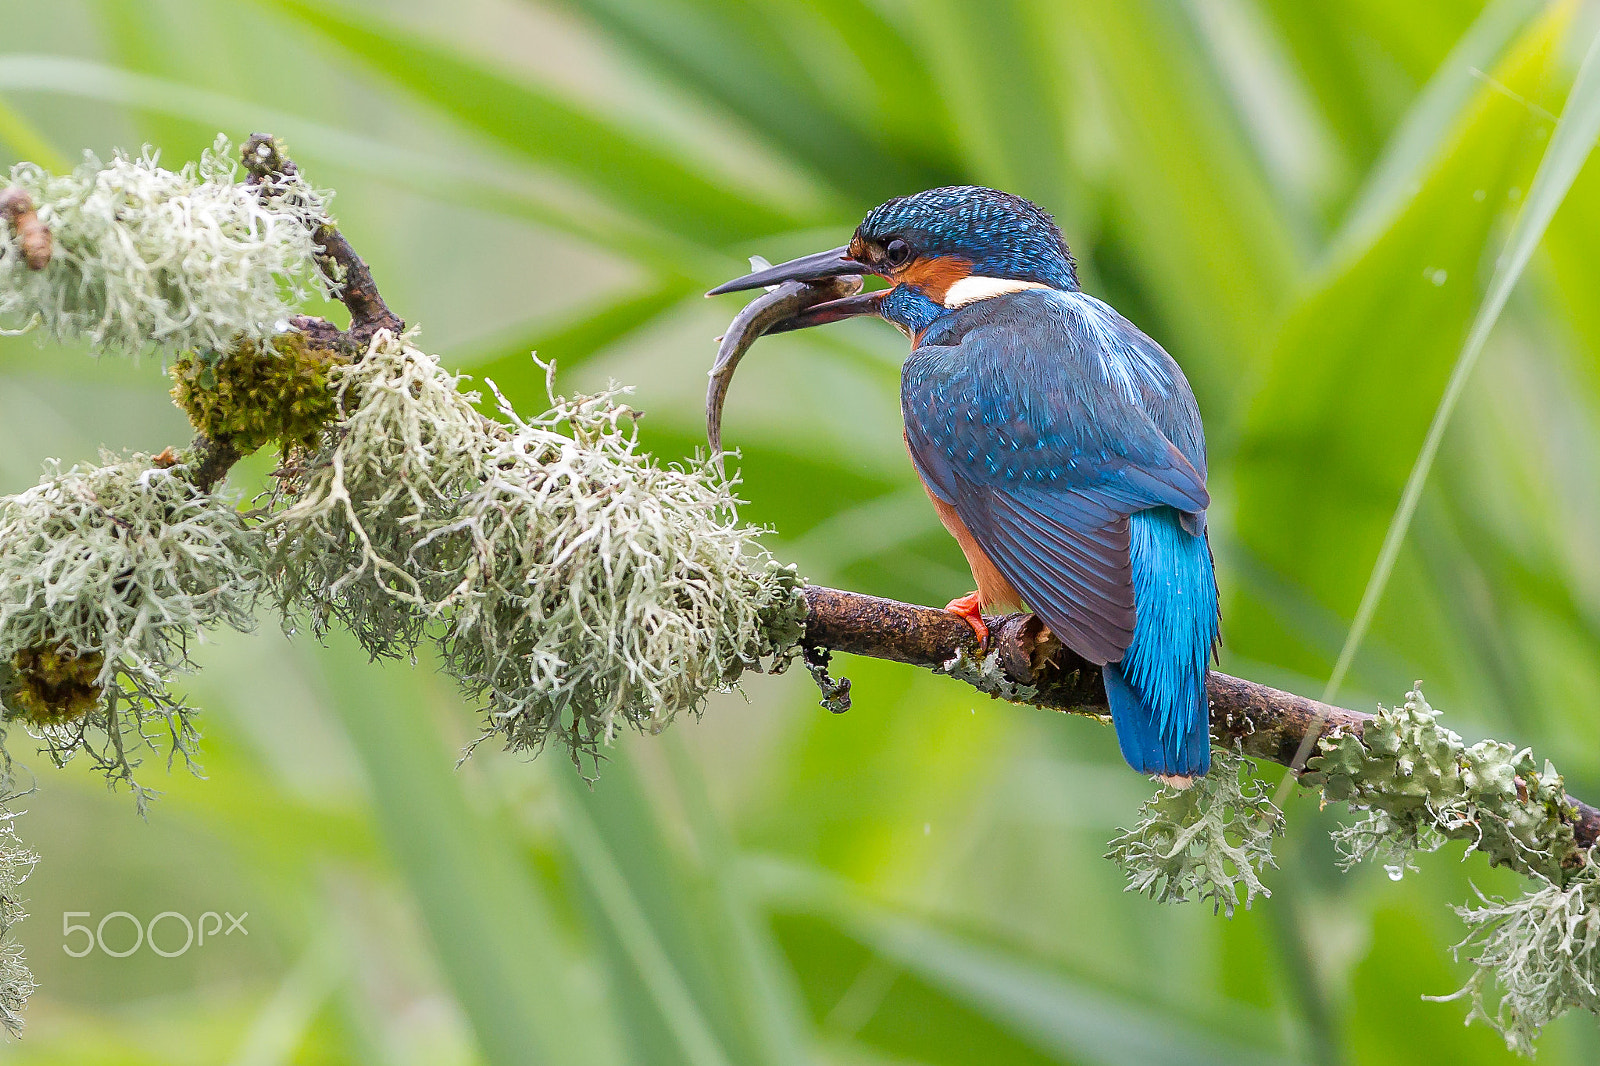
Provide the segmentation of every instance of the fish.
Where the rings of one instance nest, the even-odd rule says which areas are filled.
[[[863,278],[859,275],[844,275],[813,282],[785,282],[759,295],[742,309],[719,340],[719,349],[711,371],[706,402],[707,434],[712,457],[720,466],[723,454],[721,424],[724,405],[734,372],[746,352],[765,334],[787,331],[792,320],[815,305],[855,295],[863,288]],[[751,266],[758,269],[765,264],[753,257]]]

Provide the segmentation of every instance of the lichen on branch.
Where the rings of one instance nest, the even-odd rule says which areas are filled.
[[[174,675],[191,667],[190,649],[200,634],[221,624],[249,630],[260,579],[261,543],[229,501],[194,488],[182,467],[160,468],[145,456],[104,456],[101,465],[53,466],[33,489],[0,500],[0,698],[5,732],[20,725],[35,735],[58,764],[82,749],[112,778],[129,781],[152,726],[166,733],[167,752],[188,756],[195,740],[190,711],[169,686]],[[142,806],[145,791],[133,785]]]
[[[1488,739],[1468,747],[1456,733],[1438,724],[1438,713],[1423,696],[1418,683],[1399,707],[1380,710],[1359,735],[1337,730],[1322,739],[1303,782],[1321,787],[1326,798],[1347,801],[1362,817],[1334,835],[1348,864],[1375,857],[1383,859],[1392,877],[1401,876],[1414,852],[1436,850],[1450,840],[1465,841],[1468,851],[1482,852],[1491,865],[1506,866],[1532,879],[1535,887],[1514,900],[1479,897],[1479,905],[1457,908],[1470,933],[1455,952],[1469,956],[1475,969],[1461,990],[1442,999],[1466,998],[1472,1006],[1467,1020],[1480,1019],[1499,1031],[1511,1049],[1529,1055],[1542,1026],[1574,1006],[1600,1013],[1600,879],[1592,853],[1579,847],[1573,833],[1574,814],[1561,777],[1548,761],[1540,764],[1528,749]]]
[[[1321,788],[1328,800],[1345,801],[1368,816],[1338,838],[1349,864],[1377,856],[1387,857],[1392,873],[1402,869],[1409,851],[1434,851],[1447,840],[1461,840],[1493,864],[1560,884],[1583,866],[1583,854],[1575,843],[1571,808],[1560,776],[1547,760],[1541,767],[1528,749],[1488,739],[1468,747],[1456,733],[1439,724],[1439,716],[1422,695],[1419,683],[1396,709],[1381,709],[1359,735],[1335,729],[1322,739],[1301,783]]]
[[[458,503],[456,527],[469,537],[474,577],[441,643],[445,661],[469,694],[485,704],[489,727],[515,749],[536,749],[556,737],[577,757],[610,742],[621,725],[657,732],[682,711],[697,711],[708,693],[731,686],[744,670],[790,656],[798,641],[804,606],[794,568],[778,566],[756,542],[760,531],[738,522],[733,487],[713,462],[660,465],[638,447],[635,411],[621,402],[628,389],[568,398],[557,396],[547,377],[551,408],[537,417],[522,418],[496,393],[507,431],[487,438],[481,482]]]
[[[477,410],[478,395],[416,345],[381,299],[369,271],[325,214],[327,196],[308,187],[278,141],[259,134],[247,144],[248,181],[240,182],[223,140],[195,166],[166,172],[151,155],[87,163],[66,177],[21,164],[0,210],[0,323],[53,340],[87,339],[98,353],[156,351],[171,359],[174,399],[200,434],[188,451],[103,458],[100,465],[50,466],[38,486],[0,501],[0,792],[11,780],[6,740],[25,730],[58,765],[82,750],[144,810],[150,792],[132,779],[144,747],[188,759],[198,741],[191,710],[170,687],[204,632],[218,625],[251,628],[259,589],[268,585],[289,629],[343,622],[373,655],[414,655],[424,640],[436,641],[443,663],[486,714],[486,732],[521,750],[555,741],[592,765],[621,726],[656,730],[754,667],[780,668],[797,650],[807,609],[794,568],[777,566],[737,517],[733,486],[709,463],[662,466],[641,450],[619,389],[568,400],[551,393],[548,412],[523,419],[500,397],[501,423]],[[0,821],[0,1023],[11,1027],[33,985],[9,926],[22,916],[14,891],[26,856]],[[240,457],[275,442],[284,457],[264,506],[245,513],[212,491]],[[338,295],[352,315],[349,330],[293,312],[314,291]]]
[[[1458,958],[1466,954],[1475,968],[1463,988],[1450,995],[1430,998],[1442,1001],[1465,999],[1471,1005],[1467,1021],[1481,1020],[1497,1030],[1511,1050],[1532,1057],[1542,1027],[1574,1007],[1600,1015],[1600,870],[1589,861],[1564,884],[1546,882],[1514,899],[1492,898],[1479,893],[1478,905],[1455,908],[1470,929],[1467,938],[1453,950]]]
[[[1284,818],[1264,784],[1254,776],[1254,763],[1229,749],[1214,748],[1210,772],[1185,789],[1164,786],[1139,809],[1139,821],[1112,841],[1107,857],[1119,864],[1127,878],[1126,890],[1140,892],[1163,904],[1208,899],[1216,910],[1231,918],[1243,892],[1243,904],[1248,909],[1257,897],[1272,895],[1259,878],[1261,870],[1275,865],[1271,842],[1284,831]]]
[[[36,986],[13,927],[26,918],[25,903],[20,894],[22,885],[31,874],[38,858],[17,836],[14,826],[16,814],[8,805],[14,797],[0,795],[0,1024],[14,1036],[20,1036],[23,1026],[22,1010]]]
[[[426,625],[464,594],[472,579],[465,532],[455,528],[457,503],[481,480],[488,439],[497,431],[474,406],[479,396],[406,337],[379,332],[359,359],[328,371],[335,416],[318,447],[281,468],[269,528],[272,544],[269,574],[286,618],[307,617],[317,633],[335,618],[348,628],[374,657],[412,654]]]
[[[336,617],[375,655],[409,655],[428,634],[437,640],[447,669],[485,709],[489,734],[500,734],[511,747],[536,749],[555,737],[572,752],[593,755],[622,724],[654,730],[765,659],[782,658],[798,644],[804,607],[793,570],[775,566],[755,542],[759,531],[738,523],[732,487],[711,463],[664,467],[638,449],[634,412],[620,402],[620,390],[568,400],[551,393],[548,412],[524,419],[499,395],[499,422],[476,410],[477,394],[404,337],[380,331],[360,359],[330,371],[339,413],[320,450],[283,471],[278,510],[270,519],[272,583],[289,618],[305,616],[317,630]]]
[[[11,183],[27,193],[55,245],[43,269],[33,269],[16,229],[0,225],[0,328],[37,330],[42,340],[58,341],[87,339],[97,353],[130,354],[153,350],[170,357],[191,351],[226,351],[241,338],[261,342],[272,336],[312,293],[329,291],[316,262],[315,231],[327,221],[325,206],[330,194],[312,189],[299,180],[264,191],[241,184],[229,142],[220,136],[211,151],[176,172],[163,169],[149,152],[136,158],[118,154],[105,164],[90,155],[69,175],[53,175],[28,162],[11,170]]]

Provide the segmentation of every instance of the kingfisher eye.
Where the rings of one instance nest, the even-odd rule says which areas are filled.
[[[885,259],[889,266],[897,268],[904,266],[912,257],[911,247],[905,241],[898,239],[892,239],[885,245]]]

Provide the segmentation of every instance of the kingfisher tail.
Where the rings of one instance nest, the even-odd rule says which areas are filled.
[[[1179,512],[1167,506],[1137,512],[1130,518],[1130,552],[1137,614],[1133,639],[1120,663],[1104,665],[1103,676],[1109,705],[1123,755],[1131,766],[1142,773],[1181,776],[1204,775],[1210,764],[1209,714],[1204,682],[1218,639],[1218,600],[1212,560],[1206,537],[1186,530]]]

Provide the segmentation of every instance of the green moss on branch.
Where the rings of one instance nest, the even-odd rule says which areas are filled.
[[[225,353],[207,352],[192,353],[171,365],[172,398],[198,432],[211,440],[228,440],[241,457],[275,442],[287,449],[314,450],[325,428],[337,416],[337,406],[330,384],[330,369],[346,360],[338,352],[313,345],[304,334],[289,331],[264,342],[242,340]]]

